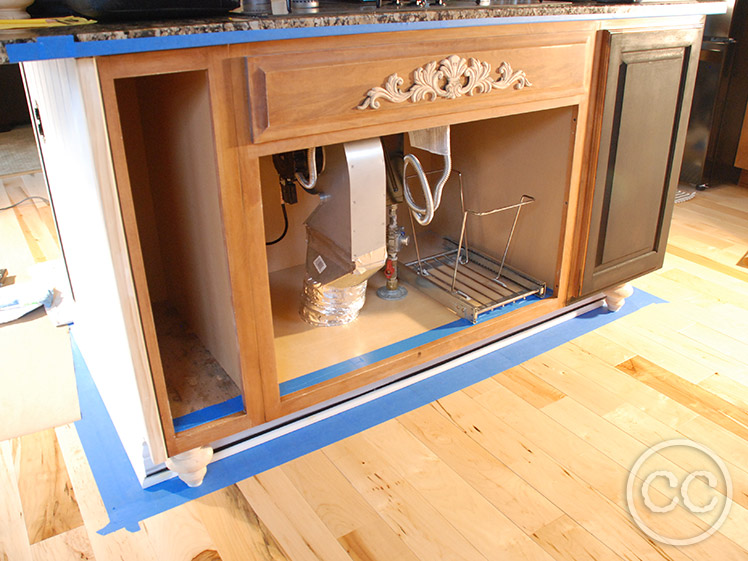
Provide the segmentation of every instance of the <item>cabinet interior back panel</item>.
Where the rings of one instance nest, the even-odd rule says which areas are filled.
[[[518,203],[523,195],[531,195],[536,201],[521,210],[506,258],[507,264],[547,283],[550,288],[554,287],[558,272],[558,260],[570,181],[570,156],[575,128],[575,108],[567,107],[452,126],[453,167],[462,172],[466,208],[482,212]],[[510,210],[484,217],[469,216],[466,231],[474,248],[500,262],[512,227],[515,211]],[[446,210],[460,208],[459,192],[455,189],[445,193],[443,204],[445,210],[434,220],[433,230],[448,233],[458,239],[462,217],[460,213]]]
[[[229,273],[219,199],[219,190],[207,74],[199,71],[127,79],[117,81],[119,107],[136,109],[131,115],[123,111],[122,120],[127,146],[128,164],[149,290],[155,311],[166,306],[176,310],[189,328],[237,385],[241,386],[238,345],[231,295]]]

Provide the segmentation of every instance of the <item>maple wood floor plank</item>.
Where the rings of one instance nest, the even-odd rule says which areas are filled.
[[[328,529],[353,559],[365,561],[387,561],[391,559],[406,561],[416,561],[416,556],[406,545],[398,534],[390,527],[350,484],[343,475],[322,452],[318,450],[283,466],[283,471],[310,505]]]
[[[32,559],[35,561],[46,561],[50,560],[59,561],[95,561],[95,556],[85,527],[81,527],[61,533],[34,544],[31,547]]]
[[[638,356],[620,364],[617,368],[690,409],[702,416],[725,428],[737,436],[748,440],[748,412],[688,381],[667,371],[656,364],[642,357]]]
[[[286,561],[290,559],[267,527],[254,510],[236,485],[232,485],[223,489],[202,497],[193,501],[194,510],[200,519],[215,546],[221,561],[242,561],[249,559],[260,561]]]
[[[288,557],[292,559],[324,559],[332,561],[350,561],[350,557],[299,492],[280,469],[276,468],[237,483],[237,486]]]
[[[445,559],[485,561],[486,557],[433,506],[387,460],[361,433],[325,448],[325,453],[358,491],[402,538],[419,559],[425,561],[431,559]]]
[[[10,441],[2,441],[0,445],[0,559],[18,561],[32,561],[32,556],[24,516],[23,508],[18,490],[16,473]]]
[[[551,561],[552,557],[509,519],[500,508],[492,504],[428,448],[396,421],[391,421],[367,431],[365,436],[400,474],[464,536],[488,559],[531,559]]]
[[[45,431],[24,436],[13,441],[13,454],[17,469],[18,487],[23,508],[30,545],[83,526],[83,521],[54,430],[50,429]]]

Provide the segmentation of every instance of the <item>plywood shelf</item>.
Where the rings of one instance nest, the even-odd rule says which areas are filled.
[[[342,362],[423,333],[460,319],[452,312],[410,286],[407,298],[400,301],[387,301],[376,297],[376,290],[386,282],[381,272],[371,277],[367,289],[366,302],[358,319],[351,324],[335,327],[315,327],[304,322],[299,314],[301,289],[304,277],[304,266],[297,266],[272,273],[270,279],[275,339],[275,349],[278,368],[278,382],[283,383],[298,377]]]

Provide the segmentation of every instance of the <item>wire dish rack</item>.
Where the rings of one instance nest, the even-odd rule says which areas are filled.
[[[417,260],[405,263],[401,270],[401,277],[467,320],[476,323],[481,315],[511,303],[535,295],[543,297],[546,291],[545,283],[507,265],[506,258],[522,208],[536,201],[530,195],[523,195],[518,203],[485,211],[476,211],[465,208],[461,174],[454,169],[452,173],[458,176],[463,218],[459,241],[443,238],[443,252],[421,258],[414,224],[413,231]],[[468,248],[467,224],[469,216],[482,217],[515,209],[514,220],[500,261]]]

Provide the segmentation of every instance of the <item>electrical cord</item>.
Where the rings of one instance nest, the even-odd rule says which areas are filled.
[[[284,202],[281,203],[281,208],[284,220],[284,229],[281,235],[276,239],[270,242],[266,242],[266,246],[272,245],[277,243],[281,241],[286,235],[288,231],[289,225],[288,217],[286,209],[286,206]]]
[[[4,211],[12,209],[22,204],[23,203],[33,199],[39,199],[47,204],[51,204],[49,200],[43,197],[39,196],[29,196],[9,206],[0,208],[0,211]]]

